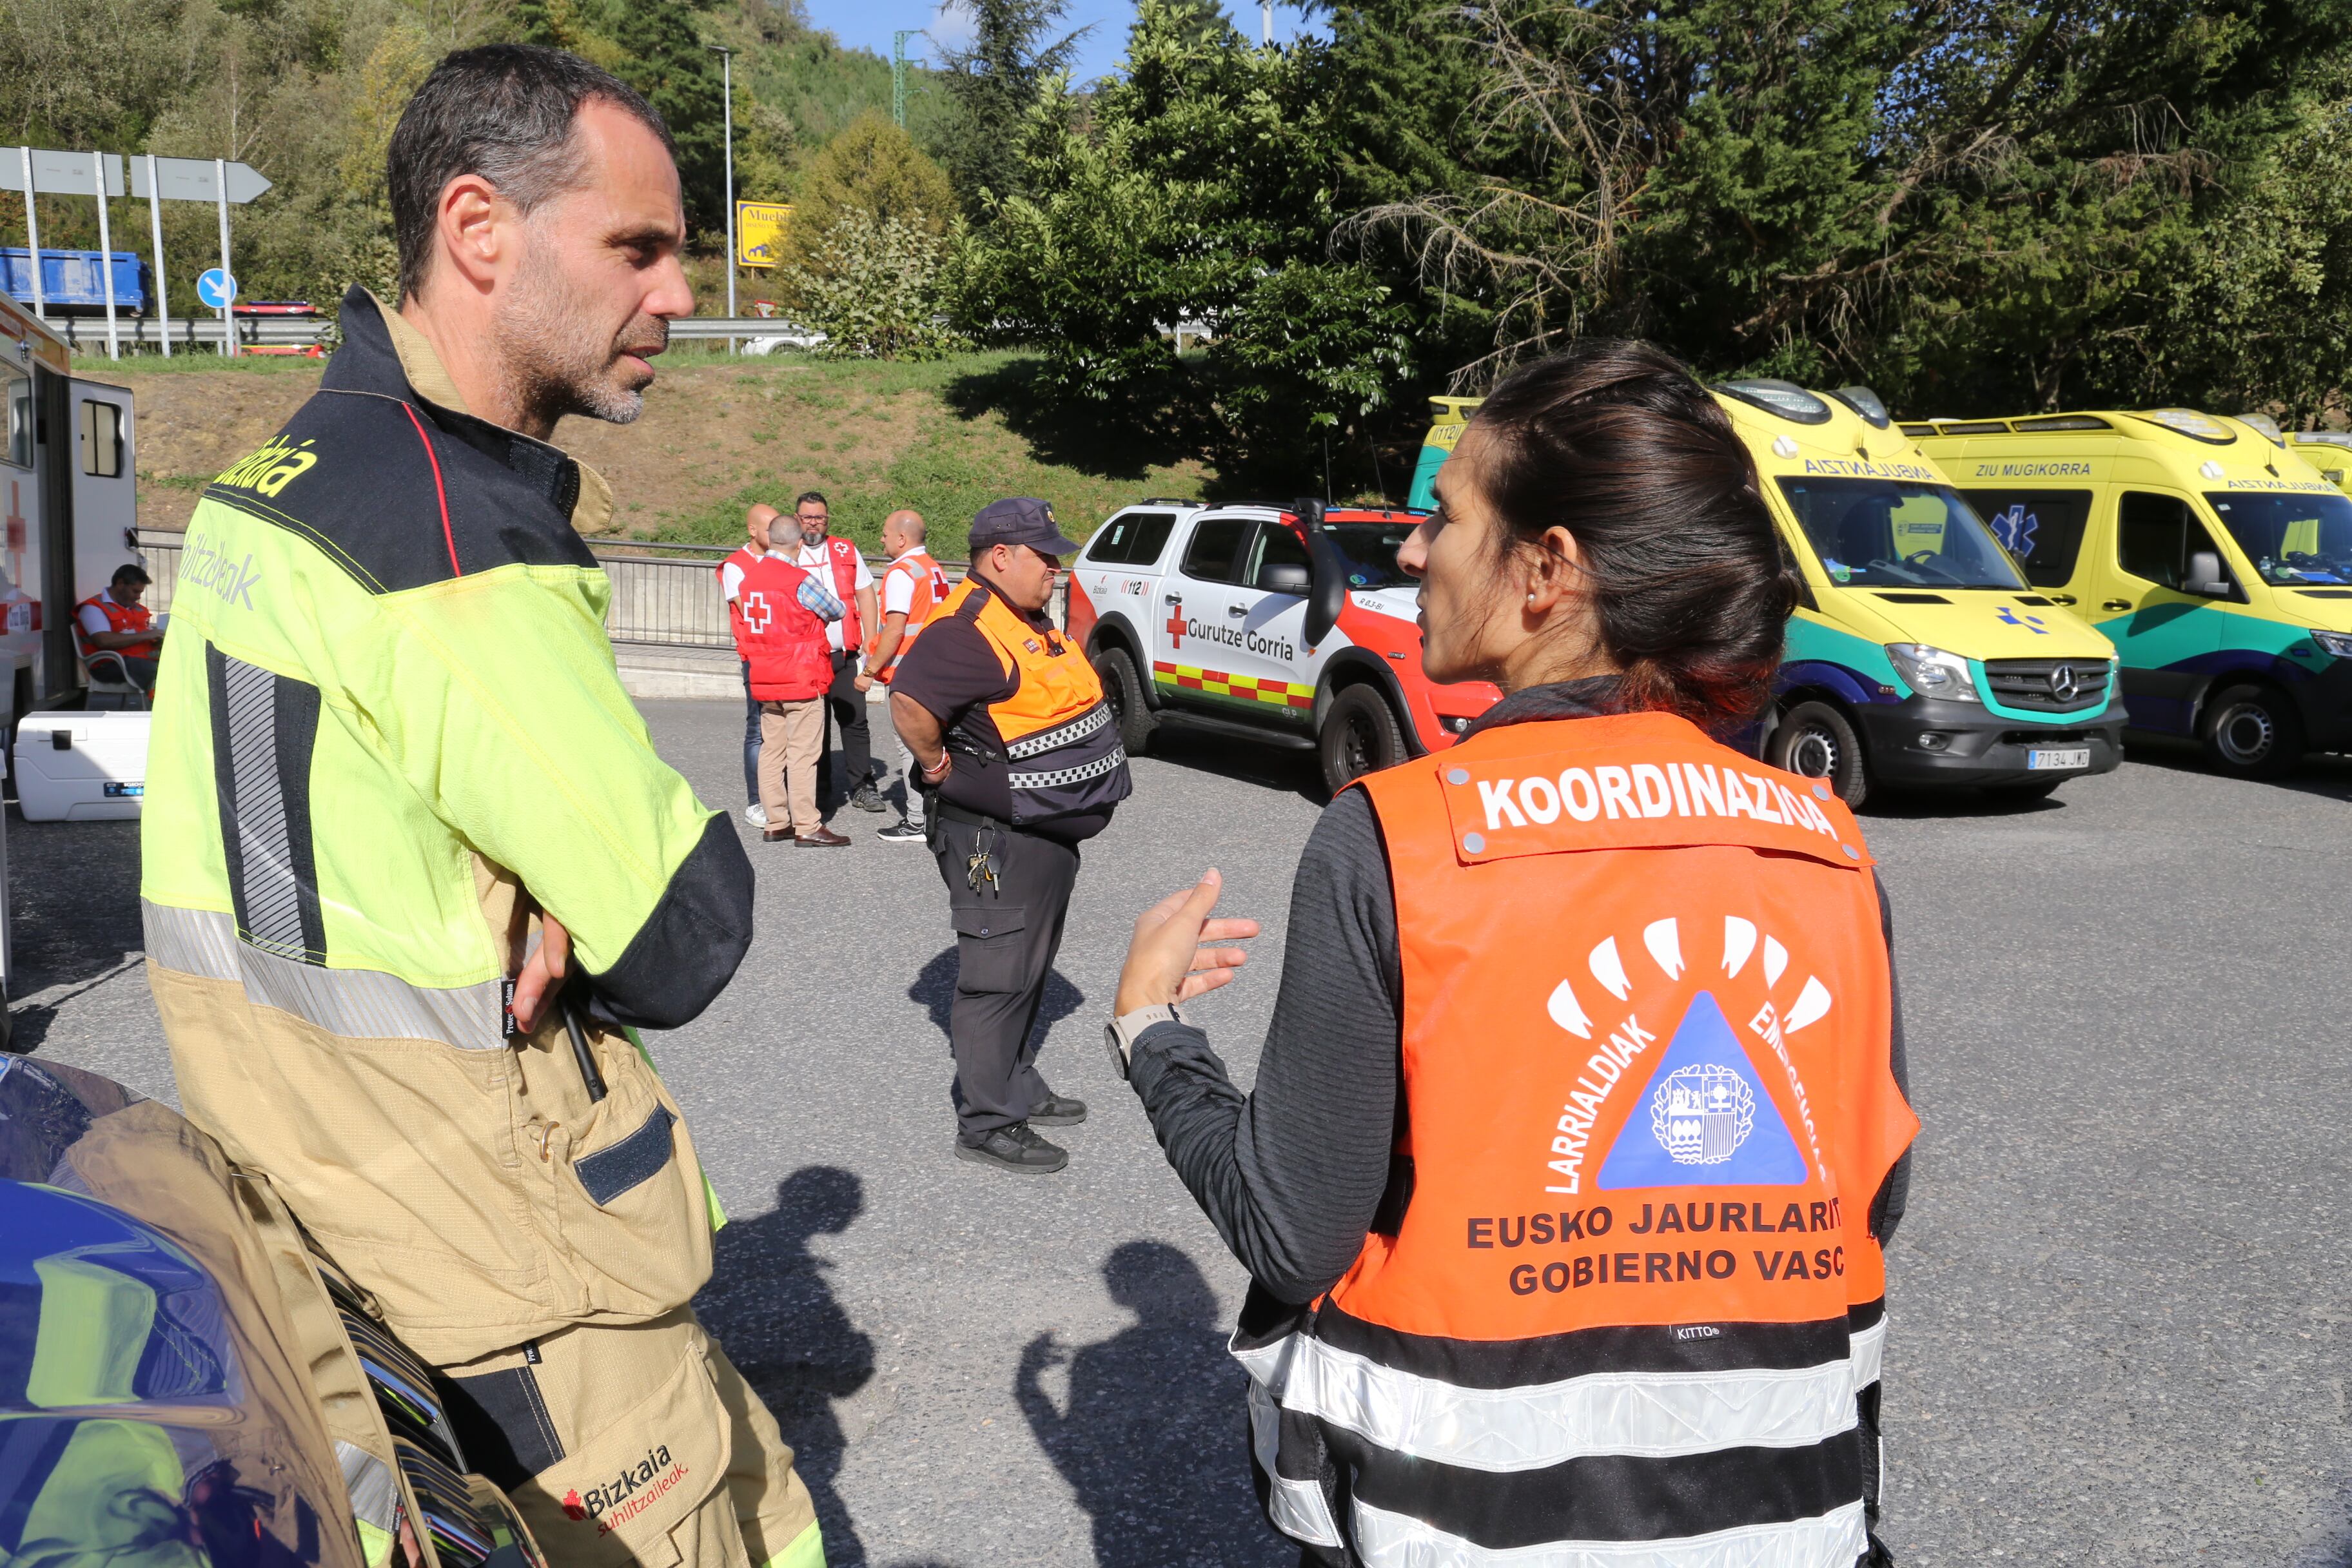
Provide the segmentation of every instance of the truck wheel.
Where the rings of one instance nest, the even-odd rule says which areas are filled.
[[[2221,691],[2209,701],[2200,730],[2206,756],[2218,772],[2252,780],[2284,775],[2300,761],[2304,747],[2302,726],[2290,700],[2280,689],[2264,685],[2242,684]]]
[[[1334,795],[1362,775],[1395,765],[1406,760],[1408,754],[1400,723],[1384,697],[1371,685],[1356,685],[1339,692],[1327,712],[1318,740],[1325,782]]]
[[[1102,651],[1093,663],[1119,730],[1121,743],[1131,757],[1145,754],[1158,726],[1158,717],[1150,710],[1134,662],[1123,649],[1114,647]]]
[[[1784,715],[1770,742],[1771,762],[1778,767],[1801,776],[1826,780],[1849,808],[1859,809],[1873,791],[1863,747],[1850,721],[1840,710],[1825,702],[1811,700],[1799,703]]]

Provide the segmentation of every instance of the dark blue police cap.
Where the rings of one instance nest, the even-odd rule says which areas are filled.
[[[1047,555],[1061,556],[1076,553],[1081,546],[1060,534],[1049,503],[1034,498],[1006,498],[992,502],[976,513],[968,539],[973,553],[1001,543],[1025,545]]]

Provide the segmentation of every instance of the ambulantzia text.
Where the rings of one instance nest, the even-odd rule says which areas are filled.
[[[1294,644],[1286,638],[1265,637],[1241,627],[1216,625],[1196,619],[1187,619],[1185,637],[1220,644],[1284,661],[1295,661],[1297,655]]]

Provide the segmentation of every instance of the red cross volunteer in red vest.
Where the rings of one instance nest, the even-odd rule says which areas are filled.
[[[870,730],[864,690],[859,685],[865,643],[877,621],[874,577],[854,542],[829,534],[829,505],[823,494],[811,489],[795,499],[796,539],[788,529],[775,539],[776,549],[804,570],[816,574],[846,610],[826,628],[833,679],[824,700],[827,726],[838,731],[849,804],[877,813],[886,808],[872,781]],[[832,795],[830,759],[820,763],[818,787],[821,800]]]
[[[824,630],[830,619],[838,619],[844,608],[817,575],[773,554],[758,557],[745,568],[731,602],[751,696],[760,704],[762,742],[757,775],[766,822],[763,842],[792,840],[802,847],[837,847],[849,841],[826,828],[817,805],[817,775],[823,754],[823,699],[833,679]]]
[[[142,688],[152,690],[163,637],[142,599],[151,579],[141,565],[127,563],[115,569],[109,587],[77,605],[75,627],[79,649],[85,660],[103,651],[119,655],[131,679]]]
[[[746,510],[747,544],[735,549],[716,568],[742,667],[746,698],[746,726],[743,765],[748,804],[746,820],[763,829],[770,825],[761,800],[758,769],[761,744],[761,701],[751,693],[749,655],[743,649],[744,631],[737,600],[745,571],[770,552],[772,526],[780,515],[774,508],[757,502]]]
[[[1706,392],[1669,356],[1639,342],[1591,342],[1516,374],[1483,404],[1437,480],[1440,505],[1399,554],[1420,579],[1424,666],[1433,681],[1494,680],[1507,694],[1454,748],[1369,776],[1334,800],[1309,839],[1295,883],[1279,994],[1252,1093],[1241,1095],[1182,1003],[1233,978],[1254,921],[1213,919],[1216,873],[1139,920],[1108,1033],[1172,1164],[1253,1278],[1233,1347],[1247,1371],[1253,1460],[1268,1518],[1314,1563],[1443,1568],[1530,1563],[1844,1568],[1876,1562],[1885,1245],[1904,1208],[1911,1137],[1885,906],[1857,824],[1831,792],[1726,745],[1765,705],[1794,596],[1747,451]]]

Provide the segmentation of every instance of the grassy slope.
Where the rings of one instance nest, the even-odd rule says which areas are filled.
[[[1109,510],[1146,495],[1200,495],[1213,481],[1197,462],[1136,432],[1074,429],[1040,410],[1027,393],[1032,360],[1017,353],[978,353],[929,364],[827,363],[797,356],[732,361],[684,345],[666,357],[642,420],[627,428],[570,419],[557,439],[611,481],[619,502],[617,531],[636,537],[723,543],[740,540],[743,508],[758,500],[786,509],[802,489],[824,489],[848,536],[877,546],[881,519],[893,508],[910,505],[930,521],[932,548],[945,559],[961,555],[971,513],[1000,495],[1036,495],[1053,502],[1067,531],[1082,540]],[[267,437],[315,386],[320,361],[194,357],[78,360],[78,373],[132,387],[137,398],[142,520],[152,526],[182,527],[202,484]]]

